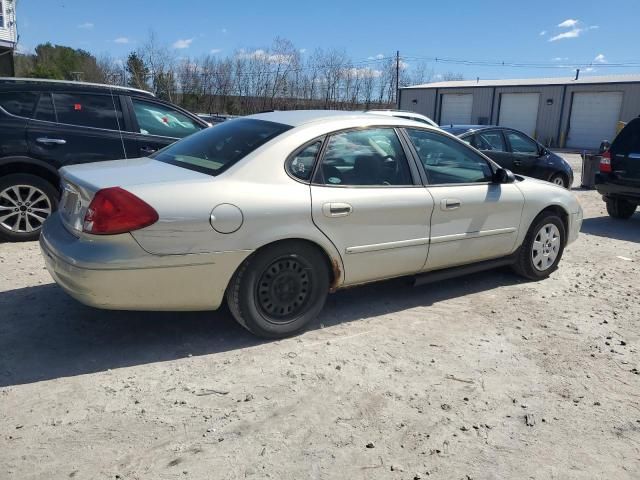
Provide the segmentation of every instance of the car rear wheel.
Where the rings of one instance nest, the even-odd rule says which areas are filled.
[[[551,177],[549,181],[554,184],[560,186],[564,188],[569,188],[568,182],[568,178],[563,174],[561,173],[556,173]]]
[[[552,212],[543,212],[534,220],[520,249],[514,269],[517,273],[531,280],[538,280],[548,277],[556,268],[562,256],[566,239],[565,227],[562,219]]]
[[[323,307],[329,290],[330,275],[327,263],[318,248],[302,242],[283,242],[266,248],[249,257],[238,269],[234,275],[227,290],[227,303],[232,314],[239,323],[256,335],[267,338],[280,338],[292,335],[301,331],[319,314]]]
[[[58,206],[58,192],[49,182],[37,176],[28,174],[13,174],[0,178],[0,240],[15,242],[37,240],[44,222]]]
[[[611,217],[619,219],[629,219],[634,213],[637,207],[637,205],[628,201],[623,199],[613,198],[606,198],[606,204],[607,212]]]

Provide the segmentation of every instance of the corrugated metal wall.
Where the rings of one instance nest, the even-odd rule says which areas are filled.
[[[626,122],[640,115],[640,83],[625,83],[621,84],[569,85],[498,87],[419,89],[406,89],[402,91],[400,108],[415,111],[428,116],[438,122],[440,118],[441,95],[449,93],[461,94],[470,93],[474,95],[472,113],[472,123],[480,123],[484,119],[489,119],[488,124],[498,124],[501,94],[506,93],[540,93],[540,99],[535,136],[540,142],[550,146],[563,147],[566,139],[571,111],[572,93],[577,92],[602,92],[621,91],[624,95],[620,120]]]

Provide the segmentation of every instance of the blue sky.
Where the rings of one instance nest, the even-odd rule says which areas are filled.
[[[637,52],[637,24],[640,17],[640,2],[633,0],[600,2],[576,0],[522,2],[497,0],[444,2],[440,1],[343,1],[326,0],[319,2],[295,1],[131,0],[18,0],[18,21],[21,49],[31,49],[39,43],[48,41],[122,58],[147,38],[151,30],[180,57],[214,52],[218,55],[230,55],[239,48],[254,49],[268,47],[276,36],[287,38],[307,54],[315,47],[344,49],[354,61],[365,61],[380,55],[393,55],[398,49],[408,65],[415,65],[419,58],[448,58],[560,65],[593,62],[593,67],[583,69],[583,74],[640,73],[640,67],[630,68],[606,67],[612,63],[640,62]],[[562,76],[572,75],[572,68],[514,68],[471,65],[444,64],[431,61],[429,65],[438,73],[450,71],[463,73],[466,78],[512,78]]]

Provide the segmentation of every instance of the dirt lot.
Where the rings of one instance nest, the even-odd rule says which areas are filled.
[[[333,294],[315,328],[301,336],[283,341],[257,341],[223,312],[194,314],[103,312],[79,305],[54,285],[44,267],[36,244],[0,244],[0,479],[56,478],[185,479],[241,478],[542,479],[640,479],[640,212],[627,222],[610,220],[596,191],[577,191],[586,216],[580,239],[568,248],[557,272],[544,282],[526,283],[505,269],[411,289],[402,281],[387,282]]]

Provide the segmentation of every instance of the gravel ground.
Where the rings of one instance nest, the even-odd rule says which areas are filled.
[[[640,212],[627,222],[609,219],[597,192],[575,190],[586,212],[581,238],[568,248],[558,270],[545,282],[527,283],[505,269],[415,288],[398,279],[333,294],[315,328],[302,335],[282,341],[258,341],[231,320],[228,313],[143,313],[98,311],[76,303],[52,283],[35,244],[0,244],[0,479],[62,478],[103,479],[317,478],[466,479],[640,479],[640,271]],[[566,155],[576,165],[580,157]]]

